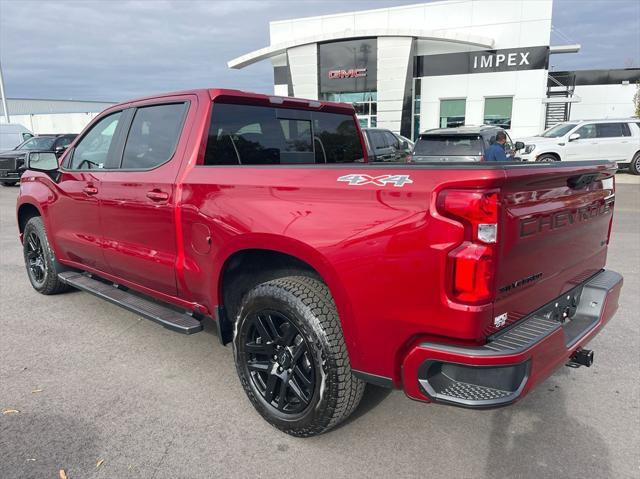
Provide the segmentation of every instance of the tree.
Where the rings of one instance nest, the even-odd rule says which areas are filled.
[[[635,111],[635,116],[639,118],[640,118],[640,81],[636,82],[636,92],[633,99],[634,103]]]

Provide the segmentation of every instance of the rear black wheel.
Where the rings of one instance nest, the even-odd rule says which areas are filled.
[[[60,293],[71,288],[59,280],[55,265],[55,258],[49,244],[41,217],[34,217],[29,220],[25,227],[23,235],[23,251],[25,263],[29,279],[34,289],[42,294],[48,295]]]
[[[312,436],[327,431],[349,416],[361,399],[365,384],[352,375],[338,316],[328,288],[319,280],[302,276],[290,276],[258,285],[244,297],[234,339],[234,352],[238,374],[247,395],[258,412],[270,423],[286,433],[300,437]]]
[[[640,152],[639,152],[634,155],[634,157],[629,166],[629,172],[635,175],[640,175]]]

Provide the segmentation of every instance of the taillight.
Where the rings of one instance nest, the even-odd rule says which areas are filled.
[[[498,239],[499,195],[498,190],[480,190],[448,189],[441,192],[438,197],[437,206],[438,210],[443,216],[456,220],[464,226],[465,232],[464,241],[448,253],[449,291],[454,300],[469,304],[485,303],[491,301],[494,295],[495,258],[497,253],[496,244]]]

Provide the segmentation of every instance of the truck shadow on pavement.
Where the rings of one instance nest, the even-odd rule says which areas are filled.
[[[484,477],[491,478],[521,477],[550,478],[581,478],[585,477],[604,478],[613,477],[607,444],[596,430],[586,424],[587,418],[574,418],[566,404],[567,398],[564,390],[569,372],[565,369],[557,372],[518,404],[493,411],[492,426],[488,439],[489,453],[486,461]]]

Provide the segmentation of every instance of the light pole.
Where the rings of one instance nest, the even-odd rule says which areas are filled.
[[[4,82],[2,72],[2,68],[0,63],[0,95],[2,98],[2,103],[5,119],[7,123],[10,123],[10,118],[8,110],[5,92],[4,86]]]

